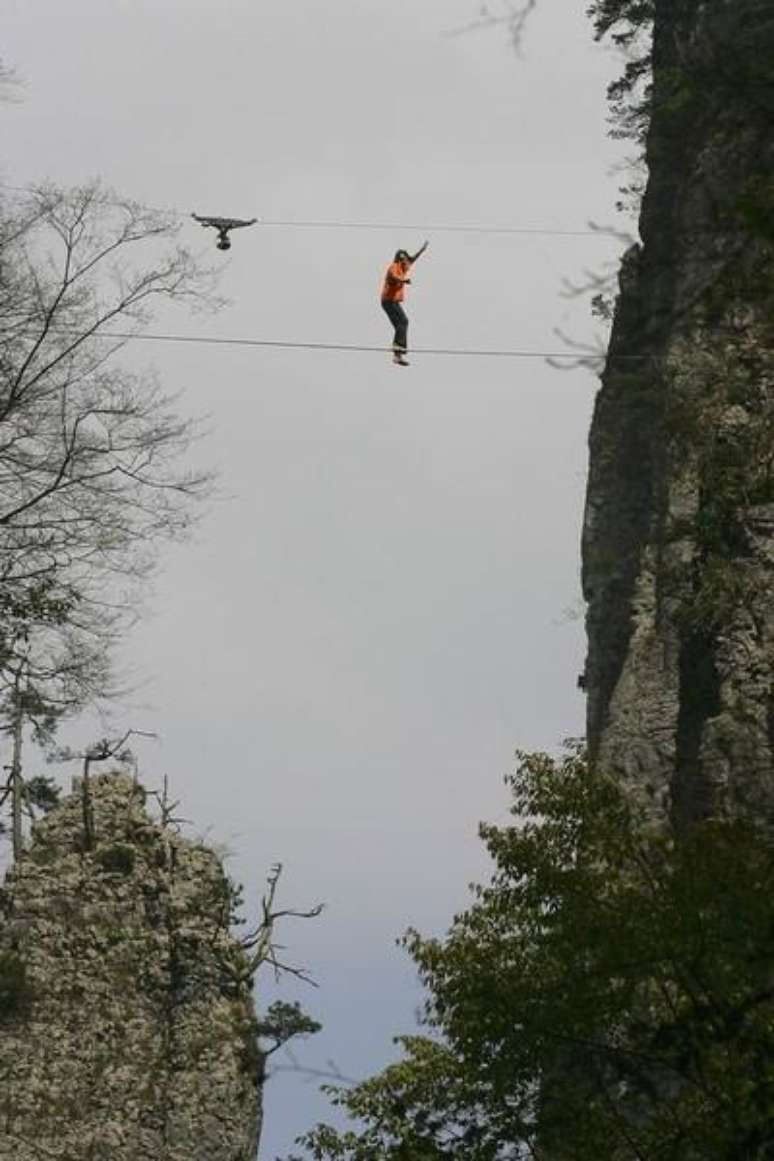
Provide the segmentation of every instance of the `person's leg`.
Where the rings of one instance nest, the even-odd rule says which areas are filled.
[[[383,299],[382,306],[394,329],[394,335],[393,346],[396,353],[405,353],[407,346],[408,319],[402,307],[399,303]]]
[[[393,361],[402,365],[408,365],[405,355],[407,346],[407,339],[408,319],[401,305],[395,302],[387,300],[382,300],[382,306],[389,318],[394,328],[393,350]]]
[[[407,350],[407,341],[409,320],[404,310],[401,305],[396,303],[395,345],[404,355]]]
[[[387,315],[394,330],[394,336],[393,345],[397,346],[397,333],[400,320],[395,314],[398,304],[389,300],[382,300],[381,306]]]

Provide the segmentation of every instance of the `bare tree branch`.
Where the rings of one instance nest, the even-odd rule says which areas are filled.
[[[24,579],[33,567],[73,574],[81,586],[109,573],[147,572],[157,540],[185,533],[192,519],[192,503],[206,494],[211,479],[207,473],[179,470],[179,461],[199,432],[196,425],[174,414],[175,398],[162,392],[152,376],[130,372],[114,362],[123,345],[99,339],[103,327],[120,316],[139,332],[148,320],[153,302],[163,299],[195,303],[212,302],[212,276],[175,244],[176,229],[170,218],[118,199],[95,184],[68,194],[46,187],[33,191],[26,206],[0,228],[0,536],[0,574],[5,580]]]
[[[443,34],[447,39],[498,26],[506,26],[513,46],[518,52],[521,47],[523,35],[528,19],[536,6],[537,0],[522,0],[518,3],[513,0],[500,0],[500,10],[493,9],[489,2],[481,5],[478,17],[464,25],[450,30]]]
[[[261,899],[261,920],[254,930],[246,935],[241,941],[243,954],[238,961],[225,965],[233,979],[241,983],[252,978],[265,963],[273,969],[276,979],[285,973],[316,987],[316,983],[306,970],[287,964],[278,957],[277,952],[285,949],[275,941],[275,928],[278,921],[285,917],[315,918],[321,914],[324,905],[320,904],[306,911],[288,909],[274,910],[274,902],[282,869],[282,863],[273,864],[267,879],[268,891]]]

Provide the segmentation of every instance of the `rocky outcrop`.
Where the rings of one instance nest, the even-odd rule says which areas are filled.
[[[588,607],[588,734],[591,756],[630,786],[659,820],[670,816],[678,825],[708,814],[728,812],[774,822],[774,132],[774,3],[767,0],[655,0],[652,118],[647,145],[649,176],[640,223],[642,243],[626,255],[606,368],[593,419],[583,542],[583,585]]]
[[[259,1127],[261,1066],[249,982],[244,981],[245,956],[229,931],[234,891],[214,853],[150,819],[143,789],[120,773],[91,779],[85,799],[82,786],[35,827],[29,847],[7,877],[1,899],[0,968],[0,1159],[25,1161],[254,1161]]]

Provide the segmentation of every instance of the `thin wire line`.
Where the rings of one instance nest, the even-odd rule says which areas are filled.
[[[315,228],[384,230],[394,231],[406,229],[427,232],[446,232],[509,235],[532,235],[578,237],[592,236],[613,237],[602,229],[572,230],[525,227],[507,227],[457,224],[437,224],[391,223],[297,220],[279,220],[259,219],[258,225],[270,227]]]
[[[491,226],[475,224],[435,224],[360,222],[321,220],[259,219],[257,225],[272,228],[299,228],[377,230],[389,231],[408,230],[431,232],[464,233],[521,236],[594,237],[608,238],[621,243],[631,241],[628,234],[618,232],[601,227],[593,227],[582,230],[554,229],[538,227],[523,227]],[[177,209],[158,207],[139,202],[133,202],[140,208],[153,212],[186,219],[191,215]],[[20,192],[35,192],[36,186],[18,186],[0,181],[0,188]],[[116,201],[116,205],[125,204]]]
[[[195,335],[178,335],[148,332],[142,333],[133,332],[99,331],[90,337],[131,341],[151,341],[175,343],[263,348],[323,350],[374,353],[392,353],[394,348],[390,346],[244,338]],[[413,355],[554,359],[600,362],[607,357],[604,353],[561,352],[520,349],[471,349],[449,348],[415,348],[409,352]],[[623,355],[614,357],[623,359],[648,360],[651,355]],[[63,330],[58,330],[60,334],[68,333]]]

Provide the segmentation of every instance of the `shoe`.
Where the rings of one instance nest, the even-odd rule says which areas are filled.
[[[393,362],[398,365],[403,366],[409,366],[410,364],[403,354],[395,354],[393,357]]]

